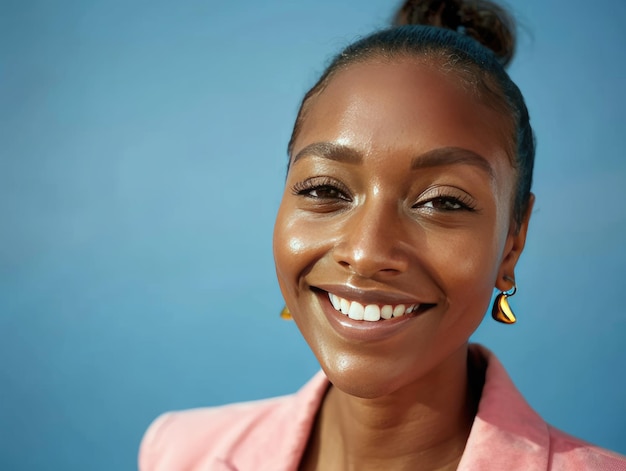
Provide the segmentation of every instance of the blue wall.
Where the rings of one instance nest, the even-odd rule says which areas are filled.
[[[161,411],[264,397],[295,391],[318,367],[292,324],[279,321],[281,302],[271,255],[271,231],[285,173],[285,148],[298,102],[332,53],[362,33],[384,25],[391,9],[389,0],[242,1],[0,0],[0,470],[134,470],[138,443],[145,427]],[[538,197],[528,247],[517,275],[520,290],[514,301],[520,321],[512,328],[486,321],[475,337],[497,352],[532,405],[558,428],[626,454],[626,311],[623,300],[626,284],[626,160],[624,154],[626,3],[619,0],[573,1],[511,0],[523,26],[519,54],[510,71],[527,98],[539,140],[535,191]]]

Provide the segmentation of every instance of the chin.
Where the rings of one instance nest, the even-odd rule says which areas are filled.
[[[385,397],[399,390],[404,386],[414,382],[419,373],[412,371],[408,368],[404,368],[374,359],[357,357],[343,354],[330,361],[322,361],[322,368],[333,385],[344,393],[353,396],[365,399],[372,399]]]

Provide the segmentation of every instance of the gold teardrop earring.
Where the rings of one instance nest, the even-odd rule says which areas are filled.
[[[510,290],[502,292],[496,296],[492,309],[492,318],[497,321],[506,324],[512,324],[516,322],[516,318],[510,306],[507,298],[513,296],[516,292],[517,288],[515,282],[512,278],[505,276],[504,279],[511,282],[513,286]]]
[[[290,311],[286,305],[285,305],[283,309],[281,310],[280,315],[281,319],[286,320],[288,321],[293,319],[292,315]]]

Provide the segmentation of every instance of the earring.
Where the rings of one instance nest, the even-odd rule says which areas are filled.
[[[287,306],[285,305],[283,309],[281,310],[280,315],[281,319],[286,320],[288,321],[293,319],[292,315]]]
[[[507,298],[514,295],[517,289],[515,282],[512,278],[505,276],[504,279],[513,283],[513,287],[509,291],[504,291],[497,295],[492,308],[492,318],[497,321],[506,324],[512,324],[516,322],[516,318],[510,306]]]

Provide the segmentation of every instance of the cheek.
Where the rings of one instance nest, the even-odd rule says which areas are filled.
[[[326,344],[324,339],[323,328],[316,324],[316,317],[309,312],[313,297],[312,292],[302,285],[304,277],[309,271],[311,266],[328,252],[328,230],[323,225],[310,220],[292,204],[290,195],[286,195],[281,203],[274,228],[273,247],[277,278],[281,292],[299,330],[312,348],[315,353]]]
[[[482,317],[490,300],[494,284],[498,271],[503,242],[494,216],[493,221],[487,221],[467,229],[444,233],[439,231],[427,234],[425,238],[424,254],[420,257],[422,262],[444,295],[451,313],[456,313],[448,320],[453,321],[460,316],[472,315]]]
[[[281,203],[274,227],[273,240],[273,250],[276,273],[280,288],[284,298],[287,299],[286,282],[290,277],[291,265],[289,261],[293,259],[293,253],[300,253],[302,244],[298,237],[291,237],[287,229],[288,225],[285,214],[284,207],[284,203]]]
[[[440,253],[438,257],[440,270],[445,270],[448,283],[454,283],[454,286],[448,284],[449,291],[469,300],[477,300],[479,296],[490,299],[500,268],[505,256],[508,237],[511,229],[515,174],[507,160],[501,159],[496,166],[496,179],[492,187],[490,197],[483,199],[488,202],[481,209],[480,224],[473,226],[466,231],[460,231],[445,237],[440,233],[432,237],[432,250],[435,251],[437,246]]]
[[[325,238],[319,236],[320,226],[306,221],[288,199],[284,198],[279,209],[274,229],[273,242],[273,247],[276,270],[279,284],[285,300],[289,303],[297,293],[301,276],[320,255]]]

